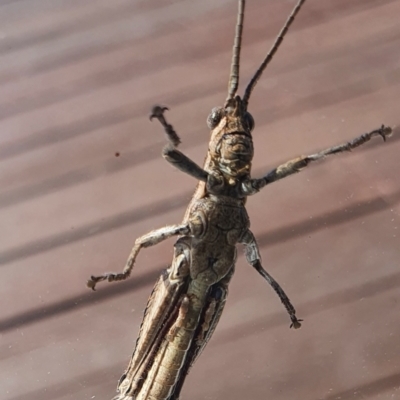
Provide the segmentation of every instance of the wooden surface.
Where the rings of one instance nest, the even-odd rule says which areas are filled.
[[[237,8],[235,0],[112,0],[1,0],[0,5],[0,163],[1,259],[0,363],[1,399],[10,400],[110,399],[132,352],[145,303],[158,274],[171,261],[173,240],[142,252],[131,278],[125,283],[100,285],[94,294],[84,287],[89,275],[122,269],[135,238],[155,228],[180,221],[196,183],[166,164],[159,154],[165,140],[160,124],[148,122],[148,112],[155,102],[170,106],[167,117],[182,137],[182,150],[200,164],[207,149],[208,133],[205,120],[212,107],[224,104]],[[264,265],[287,291],[305,325],[298,331],[289,330],[289,320],[277,297],[240,256],[226,309],[214,337],[191,372],[183,392],[183,399],[277,400],[400,399],[400,131],[385,143],[378,139],[351,154],[331,158],[266,189],[248,201],[248,211],[262,251]],[[258,176],[285,160],[345,141],[383,124],[399,125],[400,41],[400,0],[309,0],[251,98],[250,109],[256,121],[254,176]],[[248,0],[245,21],[240,93],[254,72],[292,8],[294,0]]]

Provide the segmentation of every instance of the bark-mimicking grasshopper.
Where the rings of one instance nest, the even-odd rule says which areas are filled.
[[[228,285],[234,272],[237,242],[244,245],[247,260],[274,289],[286,308],[292,322],[290,327],[299,328],[301,324],[290,301],[280,286],[262,267],[260,253],[254,236],[249,229],[249,219],[245,209],[246,198],[269,184],[299,171],[310,163],[332,154],[348,151],[365,143],[375,136],[380,136],[385,140],[392,132],[391,128],[385,126],[362,135],[347,143],[307,156],[299,157],[279,166],[260,179],[252,179],[250,174],[253,155],[252,131],[254,127],[254,120],[247,110],[250,95],[257,81],[277,50],[289,27],[305,0],[299,0],[266,57],[246,88],[243,98],[236,95],[239,77],[239,61],[244,12],[245,0],[240,0],[227,98],[223,107],[214,108],[207,120],[211,135],[208,152],[203,169],[177,149],[180,140],[172,125],[168,124],[164,116],[165,107],[154,106],[150,118],[157,118],[164,128],[169,142],[163,150],[163,158],[176,167],[200,181],[186,212],[182,224],[165,227],[151,232],[137,239],[122,273],[92,276],[87,285],[94,290],[97,282],[105,280],[112,281],[124,280],[129,277],[140,249],[154,245],[173,236],[179,236],[174,249],[174,255],[171,266],[163,272],[154,288],[147,305],[133,356],[118,385],[119,394],[114,400],[177,400],[186,375],[214,332],[224,307],[228,291]]]

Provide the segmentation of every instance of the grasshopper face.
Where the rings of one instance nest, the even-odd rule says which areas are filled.
[[[228,176],[235,178],[249,176],[251,168],[251,162],[254,155],[254,151],[251,132],[254,127],[254,120],[250,113],[247,112],[239,96],[229,100],[224,108],[220,107],[213,109],[207,120],[209,128],[212,129],[209,149],[211,157],[218,167],[218,169]]]

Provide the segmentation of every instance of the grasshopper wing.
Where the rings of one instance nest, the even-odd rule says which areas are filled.
[[[171,283],[169,270],[163,272],[154,287],[147,304],[133,355],[127,369],[119,381],[118,388],[120,395],[114,399],[134,398],[144,382],[147,373],[152,363],[158,347],[165,334],[168,330],[178,311],[179,307],[180,299],[186,288],[188,278],[179,280],[175,279]]]
[[[213,285],[208,296],[206,304],[204,308],[198,329],[196,331],[194,339],[186,357],[185,362],[181,369],[177,382],[171,395],[168,400],[179,400],[180,393],[186,377],[190,369],[202,352],[213,334],[223,311],[228,293],[228,286],[231,278],[234,272],[234,267],[232,267],[231,272],[219,282]]]

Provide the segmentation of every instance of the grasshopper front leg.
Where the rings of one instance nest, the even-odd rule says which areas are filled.
[[[181,142],[179,137],[172,125],[167,122],[164,116],[164,112],[169,109],[158,105],[153,107],[152,111],[150,115],[150,121],[154,118],[158,119],[165,131],[169,142],[163,149],[162,154],[165,159],[171,164],[180,170],[188,174],[198,180],[205,182],[207,181],[208,173],[189,158],[177,149],[178,146]]]
[[[263,178],[250,180],[250,187],[246,188],[247,194],[253,194],[257,192],[266,185],[284,178],[298,172],[307,166],[312,162],[320,160],[330,155],[336,154],[354,149],[364,144],[376,136],[381,136],[385,142],[392,133],[392,128],[382,125],[382,127],[361,135],[351,141],[329,148],[308,156],[302,156],[287,162],[279,166],[268,173]]]
[[[87,282],[87,286],[93,290],[98,282],[106,280],[110,282],[124,280],[129,277],[135,262],[137,256],[142,248],[153,246],[173,236],[190,234],[191,230],[189,224],[184,224],[180,225],[174,225],[168,226],[152,231],[147,234],[140,237],[136,240],[123,270],[121,273],[108,273],[97,276],[92,276]]]

